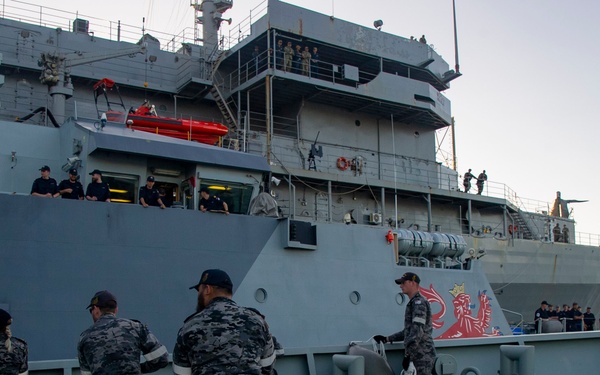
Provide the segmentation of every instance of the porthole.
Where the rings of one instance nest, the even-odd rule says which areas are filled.
[[[255,293],[255,299],[257,302],[262,303],[266,302],[268,295],[266,290],[262,288],[258,288]]]
[[[396,303],[399,305],[403,305],[405,301],[406,297],[403,293],[397,293],[396,296]]]
[[[350,293],[349,297],[352,304],[357,305],[360,303],[361,297],[359,292],[355,291],[354,291]]]

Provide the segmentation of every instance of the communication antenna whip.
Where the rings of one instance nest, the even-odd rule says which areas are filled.
[[[455,0],[452,1],[453,9],[453,13],[454,29],[454,33],[455,53],[455,70],[456,74],[460,74],[459,65],[458,45],[457,36],[457,28],[456,17]]]

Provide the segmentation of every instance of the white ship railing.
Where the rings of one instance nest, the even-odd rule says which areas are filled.
[[[73,32],[73,24],[76,19],[89,20],[89,34],[95,37],[132,43],[137,43],[143,36],[142,32],[143,26],[141,22],[136,26],[123,23],[119,21],[101,19],[97,17],[63,10],[16,0],[2,0],[0,12],[0,18],[5,18],[51,28],[60,28]],[[250,10],[250,15],[237,24],[229,27],[225,22],[222,27],[223,31],[218,39],[222,41],[222,47],[229,49],[251,34],[251,23],[255,21],[267,13],[269,3],[265,0]],[[176,34],[145,28],[144,33],[149,34],[158,39],[163,50],[174,52],[178,50],[183,43],[198,44],[195,38],[194,27],[187,27]],[[140,21],[144,14],[140,11]]]

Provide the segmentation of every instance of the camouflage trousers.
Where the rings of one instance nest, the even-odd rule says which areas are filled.
[[[413,361],[414,367],[415,365],[417,375],[432,375],[435,359],[436,358],[432,358],[426,357],[416,361]]]

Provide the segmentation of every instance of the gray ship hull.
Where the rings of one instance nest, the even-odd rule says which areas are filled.
[[[340,20],[280,1],[268,0],[266,14],[255,17],[249,35],[240,35],[235,44],[217,45],[217,28],[204,37],[205,45],[181,40],[181,49],[166,48],[149,32],[140,40],[117,41],[86,29],[67,31],[49,24],[34,25],[12,16],[0,19],[0,278],[0,307],[14,315],[13,333],[29,342],[32,373],[77,372],[76,349],[79,334],[93,322],[85,308],[94,292],[108,288],[119,297],[119,315],[145,322],[170,351],[184,318],[194,312],[197,295],[188,289],[206,268],[222,268],[232,276],[236,302],[259,309],[287,353],[275,365],[281,374],[332,374],[334,355],[345,353],[348,343],[400,330],[407,301],[393,280],[409,270],[421,275],[421,291],[432,304],[435,343],[446,375],[470,372],[493,375],[501,368],[501,344],[534,351],[535,372],[591,372],[600,365],[593,351],[600,337],[596,331],[539,335],[513,336],[513,325],[522,330],[542,300],[600,308],[597,247],[575,244],[575,221],[525,207],[512,190],[487,182],[483,195],[465,194],[459,172],[436,161],[437,131],[453,127],[450,100],[443,94],[460,75],[429,45]],[[52,167],[52,177],[59,181],[74,167],[86,187],[93,169],[102,170],[113,195],[111,203],[30,197],[30,186],[42,164]],[[278,55],[267,52],[281,39],[318,47],[322,56],[313,69],[282,69]],[[230,132],[211,145],[189,142],[191,129],[177,129],[173,137],[162,136],[163,126],[182,118],[223,123]],[[139,190],[150,174],[156,177],[156,185],[169,190],[175,209],[144,208],[138,205]],[[200,186],[228,201],[231,214],[202,213],[198,209]],[[277,204],[277,218],[248,215],[251,200],[267,188]],[[121,86],[117,102],[98,102],[96,82],[106,76]],[[146,98],[157,128],[138,129],[127,108],[138,108]],[[556,223],[572,231],[571,242],[561,243],[550,233]],[[391,364],[398,369],[403,355],[402,343],[389,346]],[[258,58],[252,55],[255,44],[263,47]],[[86,26],[85,19],[78,18],[73,25]],[[223,0],[221,14],[232,3]]]

